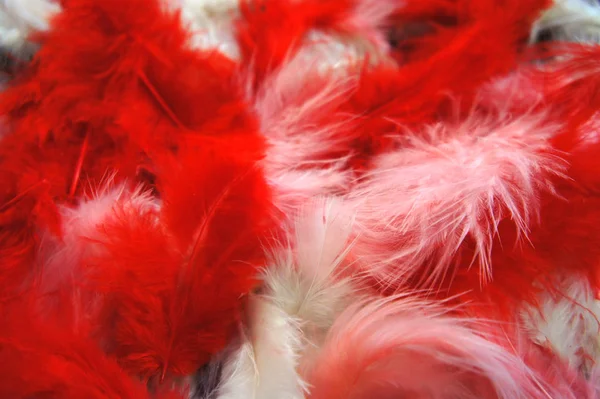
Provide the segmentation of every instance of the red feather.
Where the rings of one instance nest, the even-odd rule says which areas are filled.
[[[117,210],[113,220],[104,225],[106,256],[96,260],[92,279],[107,296],[106,316],[111,318],[106,324],[110,352],[114,354],[127,371],[153,383],[162,382],[165,378],[189,375],[225,346],[238,317],[240,298],[254,286],[256,269],[263,261],[261,241],[270,225],[270,194],[261,171],[253,160],[229,154],[228,148],[206,142],[201,148],[189,147],[178,155],[178,162],[166,163],[158,177],[163,205],[161,210],[145,211],[130,208]]]
[[[0,152],[0,175],[3,185],[0,191],[0,280],[3,293],[21,285],[32,266],[36,251],[39,231],[49,230],[59,237],[61,232],[55,203],[74,203],[87,186],[99,186],[111,174],[117,182],[127,179],[153,186],[154,159],[175,151],[186,135],[243,135],[256,133],[256,124],[248,112],[233,78],[234,64],[218,53],[204,53],[188,48],[189,34],[183,29],[179,14],[166,12],[160,1],[134,0],[120,1],[70,0],[52,22],[52,29],[43,35],[43,44],[32,63],[0,96],[0,111],[5,123]]]
[[[107,357],[100,349],[97,344],[78,330],[72,303],[67,302],[61,303],[59,318],[48,319],[48,315],[42,313],[38,302],[33,295],[27,295],[19,300],[3,306],[0,315],[0,322],[2,326],[0,333],[0,397],[16,399],[39,398],[74,399],[141,399],[155,397],[148,392],[146,387],[123,372],[116,361]],[[157,396],[166,399],[174,399],[187,397],[184,393],[166,392]]]
[[[587,276],[595,289],[600,288],[600,233],[597,228],[600,223],[600,180],[597,172],[600,168],[600,143],[594,143],[579,147],[566,156],[570,164],[567,173],[568,178],[556,179],[555,187],[557,195],[546,194],[542,201],[538,223],[532,226],[529,235],[529,240],[518,244],[514,229],[510,221],[506,220],[499,227],[492,253],[493,280],[483,287],[476,267],[470,268],[473,250],[465,244],[458,259],[460,273],[447,282],[451,295],[462,294],[461,300],[476,303],[479,311],[488,316],[490,309],[498,309],[502,315],[510,320],[521,300],[536,305],[536,295],[541,289],[556,290],[554,276],[558,273],[580,273]]]

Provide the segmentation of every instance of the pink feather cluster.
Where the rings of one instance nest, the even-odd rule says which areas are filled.
[[[26,28],[26,47],[6,48],[6,54],[30,52],[11,68],[0,96],[0,398],[358,399],[376,398],[453,399],[600,399],[600,46],[595,43],[531,40],[543,15],[566,2],[536,0],[41,0],[0,4],[0,36]]]

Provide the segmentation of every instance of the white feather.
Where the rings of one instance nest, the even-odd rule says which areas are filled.
[[[546,11],[534,25],[531,34],[531,41],[536,41],[542,31],[551,31],[553,40],[577,42],[583,42],[600,43],[600,5],[594,0],[555,0],[553,7]]]
[[[239,0],[181,0],[181,13],[184,24],[186,24],[192,35],[190,45],[194,48],[204,50],[211,50],[215,49],[233,59],[238,59],[240,55],[239,47],[235,36],[234,19],[239,13]]]
[[[247,337],[239,349],[228,362],[226,366],[227,372],[220,390],[220,399],[248,398],[261,399],[298,399],[303,398],[307,388],[300,375],[304,360],[314,348],[319,346],[336,317],[345,308],[356,291],[351,279],[340,276],[349,247],[348,242],[351,233],[352,223],[341,204],[331,200],[321,200],[307,208],[295,225],[292,245],[283,245],[274,251],[272,259],[263,276],[264,284],[261,294],[251,297]]]
[[[60,12],[61,8],[55,1],[47,0],[0,0],[0,46],[7,48],[16,55],[21,56],[26,56],[31,52],[35,50],[35,45],[28,41],[30,34],[37,31],[44,31],[48,29],[51,17]]]
[[[545,291],[540,294],[537,307],[526,305],[521,312],[521,319],[533,342],[551,350],[571,367],[589,376],[596,364],[600,364],[600,301],[597,300],[586,276],[570,276],[561,283],[562,291],[555,293]]]
[[[254,350],[249,339],[242,337],[242,342],[240,346],[229,353],[224,364],[222,377],[218,390],[217,399],[227,399],[254,398],[253,394],[256,384],[256,365],[254,359]]]

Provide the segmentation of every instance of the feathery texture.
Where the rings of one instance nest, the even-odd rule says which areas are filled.
[[[592,0],[83,0],[0,0],[0,49],[6,60],[0,85],[0,397],[153,398],[186,396],[193,399],[367,398],[596,399],[600,393],[597,304],[600,287],[600,51],[598,45],[598,4]]]
[[[340,316],[333,327],[308,379],[311,386],[309,398],[393,398],[397,397],[466,398],[496,397],[503,398],[526,398],[543,397],[537,388],[535,378],[519,358],[472,329],[468,322],[447,315],[435,305],[405,296],[390,299],[356,303]]]
[[[348,254],[352,220],[341,202],[330,199],[321,199],[308,204],[302,211],[293,225],[291,236],[293,241],[275,248],[270,261],[263,274],[263,287],[260,293],[250,298],[248,314],[248,330],[245,341],[225,367],[229,371],[224,379],[219,398],[238,398],[249,392],[253,392],[253,398],[304,398],[306,387],[298,371],[304,365],[303,356],[309,356],[312,351],[319,346],[336,317],[358,293],[350,279],[344,276],[345,260]]]
[[[158,182],[163,203],[160,210],[129,206],[115,209],[113,218],[102,225],[100,242],[105,253],[92,260],[94,285],[106,295],[106,332],[110,350],[128,372],[155,383],[167,378],[191,374],[225,346],[239,316],[240,297],[249,292],[255,284],[256,267],[262,263],[262,242],[271,226],[270,196],[261,171],[250,158],[228,154],[228,149],[205,143],[201,148],[189,147],[185,152],[181,149],[176,163],[166,163]]]
[[[543,116],[534,115],[512,118],[506,115],[496,119],[482,117],[475,114],[468,120],[456,126],[438,124],[426,127],[424,132],[405,137],[405,142],[401,150],[380,157],[374,169],[350,195],[358,209],[357,222],[364,230],[357,244],[357,251],[365,268],[384,284],[402,284],[414,279],[429,286],[439,284],[445,277],[453,275],[453,258],[465,243],[472,245],[475,259],[471,259],[483,283],[492,278],[491,254],[493,241],[502,220],[511,220],[517,231],[517,238],[526,239],[532,223],[537,222],[540,195],[544,192],[552,191],[551,178],[565,172],[565,164],[551,148],[549,140],[556,131],[555,127],[546,123]]]
[[[550,40],[600,43],[600,5],[594,0],[554,0],[553,6],[546,11],[534,25],[531,34],[531,41],[543,40]]]
[[[239,58],[239,48],[234,36],[234,19],[239,13],[239,0],[178,0],[181,4],[181,13],[184,23],[188,26],[192,33],[191,41],[190,43],[192,47],[204,50],[208,50],[215,49],[233,59]]]
[[[386,19],[400,3],[396,0],[351,0],[331,1],[305,0],[294,2],[283,0],[243,0],[241,6],[241,16],[237,24],[237,37],[240,47],[242,61],[253,68],[253,83],[258,84],[274,70],[293,57],[299,50],[312,31],[319,31],[337,33],[343,35],[360,35],[356,41],[359,46],[361,40],[372,43],[381,53],[388,47],[381,29]],[[345,41],[342,37],[338,42],[342,43]],[[368,48],[370,45],[361,45]]]
[[[61,208],[61,217],[62,233],[60,241],[53,237],[45,237],[40,248],[40,254],[43,263],[42,286],[44,290],[53,291],[66,282],[76,281],[81,282],[85,280],[85,271],[81,267],[81,261],[100,255],[104,249],[97,243],[101,238],[102,225],[114,217],[115,208],[131,208],[143,211],[153,211],[158,210],[160,206],[159,201],[141,188],[134,190],[129,189],[124,183],[116,186],[109,179],[107,183],[95,190],[89,198],[84,198],[77,207],[71,207],[65,206]]]
[[[28,272],[40,240],[40,232],[49,230],[58,237],[61,231],[56,204],[75,203],[88,184],[95,188],[113,174],[116,184],[125,180],[153,187],[157,159],[172,153],[190,137],[227,135],[239,137],[252,136],[241,147],[261,149],[260,140],[256,140],[256,127],[232,79],[232,62],[219,54],[194,51],[187,47],[188,35],[176,13],[168,12],[158,0],[97,1],[93,0],[68,0],[68,6],[53,21],[53,29],[44,34],[44,44],[29,67],[0,96],[0,113],[3,117],[0,153],[0,260],[3,291],[12,291]],[[195,100],[204,104],[201,108],[195,106]]]
[[[83,334],[76,323],[77,317],[75,313],[69,314],[69,302],[62,303],[60,318],[63,323],[45,321],[47,314],[41,314],[36,304],[38,300],[33,293],[7,305],[3,304],[0,319],[3,327],[0,333],[0,391],[3,397],[18,399],[37,397],[51,398],[98,399],[129,398],[133,399],[154,398],[169,399],[184,398],[185,394],[176,392],[151,395],[144,385],[127,375],[114,360],[106,356],[95,342]]]
[[[30,41],[31,35],[48,30],[52,17],[60,12],[61,8],[58,1],[54,0],[3,0],[0,3],[0,46],[8,49],[16,56],[26,58],[30,56],[37,47]]]
[[[589,377],[600,359],[600,342],[598,337],[600,328],[600,306],[585,276],[575,276],[563,279],[561,286],[565,289],[557,292],[543,292],[539,297],[540,308],[526,307],[520,312],[523,323],[533,342],[553,352],[572,369],[576,370]]]

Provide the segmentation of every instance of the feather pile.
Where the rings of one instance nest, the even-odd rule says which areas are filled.
[[[600,399],[600,4],[589,0],[5,0],[0,1],[0,116],[0,397],[74,399],[363,399],[372,398],[459,399]]]

